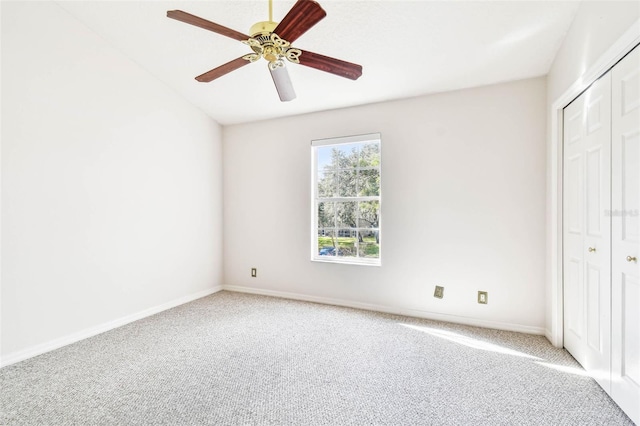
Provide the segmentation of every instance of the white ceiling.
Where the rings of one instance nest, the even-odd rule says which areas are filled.
[[[131,59],[223,125],[245,122],[410,97],[538,76],[546,74],[579,6],[578,1],[354,1],[318,0],[328,15],[293,44],[297,47],[363,65],[363,75],[357,82],[299,65],[289,63],[288,68],[298,98],[288,103],[280,102],[264,60],[245,66],[210,83],[198,83],[193,77],[251,51],[239,41],[165,17],[167,10],[179,9],[244,33],[254,22],[268,20],[268,0],[252,1],[148,1],[57,1],[57,3]],[[293,5],[293,0],[274,0],[273,9],[274,20],[279,21]]]

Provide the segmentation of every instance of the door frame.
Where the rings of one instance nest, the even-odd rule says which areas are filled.
[[[551,123],[550,127],[551,135],[548,145],[548,165],[549,175],[548,188],[549,192],[548,203],[549,219],[547,231],[548,240],[547,255],[548,266],[547,286],[550,290],[547,295],[547,312],[551,311],[551,318],[547,323],[552,329],[545,329],[545,336],[555,347],[563,347],[564,342],[563,319],[564,314],[563,295],[563,269],[562,265],[563,243],[562,239],[563,195],[563,109],[635,47],[640,41],[640,20],[637,21],[612,45],[559,97],[551,104],[550,117]]]

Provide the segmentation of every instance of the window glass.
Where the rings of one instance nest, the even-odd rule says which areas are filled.
[[[380,265],[381,151],[381,142],[379,133],[349,137],[312,141],[313,177],[312,203],[313,201],[312,260],[336,262]]]

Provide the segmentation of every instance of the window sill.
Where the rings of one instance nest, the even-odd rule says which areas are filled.
[[[337,258],[330,256],[322,256],[320,257],[312,257],[311,261],[315,262],[324,263],[342,264],[346,265],[367,266],[381,266],[381,259],[365,259],[343,258]]]

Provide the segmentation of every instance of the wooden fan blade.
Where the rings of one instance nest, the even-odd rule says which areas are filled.
[[[234,30],[212,22],[188,13],[180,10],[171,10],[167,12],[167,17],[186,23],[203,28],[222,35],[241,41],[249,39],[249,36]]]
[[[334,58],[307,51],[303,51],[299,57],[300,64],[323,71],[353,80],[357,80],[362,74],[362,66],[360,65],[344,61]]]
[[[291,9],[273,31],[283,39],[292,43],[327,15],[326,13],[318,3],[312,0],[298,0]]]
[[[196,77],[196,80],[200,82],[210,82],[214,80],[251,62],[247,60],[243,59],[243,56],[233,60],[209,71],[203,74]]]
[[[273,69],[269,68],[273,80],[280,99],[283,103],[284,102],[290,101],[296,98],[296,95],[287,70],[284,66]]]

